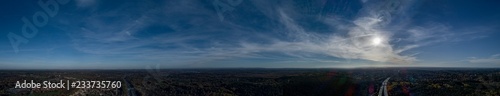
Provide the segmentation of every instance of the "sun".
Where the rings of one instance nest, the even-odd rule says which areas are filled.
[[[376,46],[381,44],[382,42],[382,38],[380,37],[374,37],[372,40],[372,45],[375,45]]]

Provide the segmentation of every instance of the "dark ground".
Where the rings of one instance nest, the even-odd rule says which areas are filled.
[[[259,96],[282,95],[291,96],[359,96],[376,95],[384,79],[391,77],[387,86],[387,89],[390,95],[437,96],[463,95],[482,96],[496,96],[500,95],[500,69],[470,69],[464,68],[460,69],[454,68],[371,68],[349,69],[269,69],[250,68],[246,69],[175,69],[153,70],[6,70],[0,71],[0,95],[111,95],[130,95],[132,94],[146,96],[169,95],[182,95],[180,96],[193,95],[197,96],[204,95],[226,95]],[[63,89],[14,89],[15,83],[23,80],[46,81],[52,81],[67,80],[74,81],[78,80],[121,81],[124,87],[117,89],[73,89],[69,90]]]

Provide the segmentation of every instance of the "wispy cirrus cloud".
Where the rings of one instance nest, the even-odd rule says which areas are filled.
[[[478,64],[500,64],[500,54],[497,54],[493,55],[487,58],[480,58],[472,57],[467,60],[468,62]]]
[[[485,1],[443,2],[408,0],[401,1],[387,0],[274,0],[237,0],[233,2],[225,0],[131,1],[74,0],[63,6],[59,6],[58,16],[50,17],[45,27],[38,27],[38,35],[32,38],[18,54],[11,52],[12,39],[4,39],[0,40],[5,45],[0,48],[8,51],[0,51],[0,60],[2,64],[11,63],[13,67],[18,65],[24,68],[40,63],[46,65],[37,65],[46,68],[54,67],[68,68],[72,67],[77,68],[83,67],[90,68],[94,66],[113,68],[143,68],[142,64],[164,64],[160,66],[194,67],[242,67],[324,67],[339,66],[345,67],[360,66],[413,66],[471,66],[456,63],[493,63],[497,61],[497,56],[462,60],[469,54],[485,55],[489,51],[494,51],[500,47],[496,44],[498,33],[498,8],[493,4],[486,3]],[[8,33],[32,29],[23,26],[24,21],[18,20],[27,14],[44,10],[28,6],[37,2],[28,2],[19,6],[5,6],[7,11],[5,21],[4,31]],[[18,5],[25,2],[10,1],[6,5]]]
[[[129,54],[134,53],[138,56],[149,58],[181,58],[195,60],[202,62],[232,58],[268,58],[273,57],[268,55],[260,55],[265,53],[284,54],[290,59],[297,58],[317,61],[316,56],[330,56],[338,58],[367,60],[379,62],[402,63],[409,63],[416,60],[416,57],[401,55],[401,52],[415,47],[406,47],[399,49],[393,49],[393,45],[390,42],[392,33],[385,29],[395,15],[390,14],[401,12],[401,10],[392,10],[395,8],[386,8],[369,4],[358,13],[358,15],[354,21],[332,24],[332,22],[323,22],[328,21],[342,20],[335,17],[329,17],[325,16],[319,19],[324,21],[319,23],[325,25],[350,25],[336,28],[340,26],[329,26],[333,29],[345,29],[344,32],[337,32],[322,34],[305,28],[296,18],[303,16],[292,10],[292,6],[287,5],[292,3],[280,3],[274,8],[258,8],[269,18],[277,20],[274,26],[279,26],[266,31],[276,32],[271,34],[287,34],[284,36],[276,37],[272,35],[264,33],[256,32],[253,27],[245,26],[245,23],[237,21],[245,18],[237,18],[233,21],[221,22],[194,19],[190,16],[195,14],[212,16],[209,10],[199,11],[192,13],[188,10],[200,10],[195,7],[177,6],[173,5],[166,8],[183,9],[179,14],[175,13],[182,10],[172,11],[165,10],[166,17],[185,15],[189,17],[172,17],[176,19],[167,19],[168,22],[159,23],[168,26],[178,33],[163,33],[174,36],[159,35],[145,39],[134,39],[133,35],[137,32],[145,32],[139,28],[150,26],[148,24],[157,22],[145,22],[144,18],[148,15],[133,19],[126,18],[113,22],[103,22],[107,15],[106,14],[89,16],[83,23],[90,26],[82,28],[80,32],[73,34],[75,48],[83,52],[95,54]],[[222,34],[208,34],[199,38],[183,38],[186,37],[200,37],[196,35],[204,32],[192,32],[195,31],[208,31],[223,32],[223,37],[211,41],[199,43],[190,43],[188,42],[199,40],[206,40]],[[252,39],[257,38],[262,40],[266,43],[250,41],[244,39],[234,40],[237,42],[232,42],[216,43],[226,39],[234,39],[229,37],[239,34],[252,34],[245,38]],[[205,22],[205,26],[199,26],[187,29],[182,29],[180,22],[170,20],[187,20],[182,23],[194,25]],[[200,2],[188,1],[184,1],[179,5],[199,5]],[[155,46],[162,49],[158,49],[144,46]],[[103,27],[107,24],[115,25],[111,27]],[[175,41],[170,43],[161,43],[165,41]],[[224,32],[232,31],[232,33],[224,33]],[[372,41],[375,39],[379,39],[379,41]],[[173,47],[171,50],[167,47]],[[196,22],[191,24],[188,22]],[[318,60],[323,61],[328,59]],[[375,46],[373,42],[377,43]]]
[[[221,21],[211,5],[204,1],[184,0],[161,3],[151,8],[148,4],[126,5],[102,12],[94,12],[91,16],[86,16],[81,21],[77,21],[81,26],[73,26],[78,30],[67,33],[71,38],[75,49],[81,52],[109,56],[127,56],[123,58],[136,58],[153,61],[160,61],[164,63],[181,65],[186,64],[208,64],[215,61],[242,59],[262,59],[280,61],[301,60],[309,62],[321,62],[338,63],[343,59],[363,60],[375,62],[398,64],[409,64],[418,60],[415,53],[407,52],[409,50],[436,43],[453,40],[458,36],[469,35],[465,33],[451,33],[453,27],[440,23],[431,23],[427,26],[413,26],[410,18],[413,13],[409,11],[416,1],[363,1],[362,8],[357,11],[349,12],[356,14],[351,18],[344,18],[347,16],[325,15],[327,11],[305,11],[310,14],[305,14],[297,10],[296,2],[252,1],[244,1],[231,13],[226,13],[225,20]],[[313,4],[308,7],[321,6],[329,6],[330,3],[318,2]],[[122,10],[127,6],[140,6],[140,10]],[[349,7],[338,7],[344,10],[356,10]],[[118,16],[121,14],[137,14],[129,16]],[[245,16],[250,14],[240,14],[248,11],[252,16]],[[311,26],[323,26],[320,28],[311,28]]]
[[[340,58],[351,59],[360,59],[380,62],[403,63],[409,63],[416,60],[415,57],[400,55],[400,53],[413,47],[405,47],[405,49],[396,51],[390,43],[391,32],[386,32],[389,30],[384,30],[385,26],[389,23],[392,17],[397,17],[383,12],[390,12],[395,13],[402,10],[393,10],[389,8],[384,9],[380,6],[368,5],[364,5],[368,7],[363,8],[355,20],[350,23],[351,26],[347,28],[346,32],[334,32],[337,34],[319,34],[313,30],[308,30],[304,28],[291,17],[300,17],[295,14],[286,8],[278,8],[275,12],[280,21],[285,27],[283,31],[287,34],[292,41],[284,40],[277,40],[269,44],[247,44],[252,42],[247,42],[245,46],[252,49],[286,53],[289,54],[294,54],[291,56],[301,57],[304,52],[308,53],[331,56]],[[349,25],[349,23],[339,24],[331,24],[331,22],[323,22],[324,24],[335,25]],[[330,19],[336,17],[325,17],[327,21],[336,19]],[[381,43],[374,46],[373,42]],[[375,39],[382,39],[378,41],[372,41]],[[402,7],[407,5],[398,5]],[[286,12],[292,13],[292,16]],[[333,28],[335,29],[344,29],[342,28]],[[329,26],[332,27],[338,27],[336,26]]]

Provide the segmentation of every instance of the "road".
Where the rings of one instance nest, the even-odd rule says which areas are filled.
[[[137,96],[137,93],[134,87],[131,83],[127,78],[129,76],[125,76],[123,79],[127,85],[127,95],[130,96]]]
[[[378,96],[388,96],[387,89],[387,83],[390,78],[389,76],[388,78],[383,81],[385,82],[383,82],[381,87],[380,88],[379,92],[377,93],[379,93]]]

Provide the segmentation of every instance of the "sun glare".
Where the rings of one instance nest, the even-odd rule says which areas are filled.
[[[375,45],[376,46],[381,44],[382,40],[380,37],[374,37],[372,40],[372,45]]]

